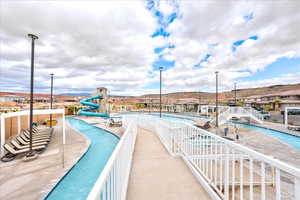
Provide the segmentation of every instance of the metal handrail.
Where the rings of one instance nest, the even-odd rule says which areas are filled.
[[[261,199],[266,199],[267,188],[272,182],[274,186],[274,192],[268,195],[273,195],[277,199],[281,199],[283,192],[282,187],[282,183],[286,178],[290,179],[292,183],[285,191],[293,191],[288,195],[293,199],[300,199],[300,169],[273,158],[260,153],[241,145],[223,138],[219,136],[184,122],[166,122],[166,120],[151,118],[143,119],[139,117],[139,126],[146,128],[150,127],[150,124],[155,124],[155,129],[151,126],[151,131],[155,130],[162,142],[172,156],[178,155],[184,160],[201,183],[211,196],[212,199],[230,199],[236,199],[235,197],[239,196],[239,199],[244,199],[244,186],[249,189],[249,199],[254,199],[254,195],[259,195]],[[255,193],[253,187],[261,187],[260,193]],[[239,187],[240,191],[239,193],[235,191],[235,187]],[[238,165],[241,171],[232,173],[237,169]],[[248,171],[248,177],[245,177],[244,171]],[[259,181],[253,179],[259,177]],[[284,179],[280,178],[285,175]]]
[[[127,188],[132,159],[136,137],[137,131],[136,124],[131,121],[125,121],[124,123],[126,130],[124,134],[119,142],[115,148],[112,154],[89,194],[86,200],[106,199],[110,200],[121,199],[126,199]]]

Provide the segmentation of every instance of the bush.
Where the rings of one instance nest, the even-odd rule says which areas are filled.
[[[268,111],[272,110],[272,107],[269,105],[265,105],[263,106],[264,110]]]
[[[240,101],[235,105],[240,106],[244,106],[245,104],[245,102],[244,101]]]

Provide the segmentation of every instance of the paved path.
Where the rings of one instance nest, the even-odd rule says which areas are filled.
[[[141,129],[140,129],[137,137],[132,167],[129,182],[127,197],[128,200],[170,200],[168,199],[177,200],[187,199],[192,200],[205,200],[210,198],[206,192],[197,181],[183,161],[179,158],[174,158],[169,155],[160,142],[156,135],[151,132]]]
[[[4,163],[0,161],[0,199],[19,200],[38,200],[43,198],[55,185],[60,179],[80,158],[87,149],[90,143],[88,139],[83,135],[72,129],[71,129],[66,122],[66,131],[65,160],[65,164],[63,169],[62,162],[62,132],[60,120],[55,129],[50,143],[46,150],[36,159],[29,162],[23,162],[21,158],[17,158],[10,162]]]

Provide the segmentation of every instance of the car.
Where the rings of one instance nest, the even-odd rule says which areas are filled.
[[[289,109],[288,111],[288,115],[300,115],[300,109]],[[285,111],[281,111],[281,114],[284,115]]]
[[[260,113],[263,117],[263,119],[270,119],[271,115],[269,112],[265,111],[261,111]]]

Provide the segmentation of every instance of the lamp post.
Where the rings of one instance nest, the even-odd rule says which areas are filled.
[[[30,89],[30,137],[29,150],[29,154],[28,152],[27,157],[30,157],[34,155],[33,151],[32,150],[33,128],[33,96],[34,78],[34,54],[35,40],[39,38],[37,36],[32,34],[28,34],[28,38],[29,36],[31,39],[31,72]]]
[[[159,68],[160,72],[160,117],[161,119],[162,105],[162,71],[163,67],[160,66]]]
[[[218,113],[219,115],[218,110],[218,73],[220,72],[217,71],[215,72],[216,76],[216,127],[218,128],[219,127],[218,118]]]
[[[234,98],[235,104],[236,106],[237,103],[237,87],[236,89],[237,84],[235,81],[234,86],[234,92],[235,100]]]
[[[50,108],[52,111],[53,105],[53,78],[54,74],[52,73],[50,74],[51,78],[51,89],[50,104]],[[50,115],[50,128],[52,128],[52,112]]]

